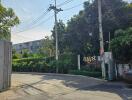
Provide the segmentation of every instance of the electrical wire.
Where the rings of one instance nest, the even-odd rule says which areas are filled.
[[[48,14],[49,10],[46,10],[45,12],[36,19],[34,20],[28,25],[30,27],[27,27],[16,33],[19,33],[30,30],[34,28],[38,27],[38,25],[40,25],[44,22],[46,21],[44,21],[37,25],[34,24],[36,24],[44,17]],[[65,0],[67,1],[63,2],[57,6],[62,6],[69,3],[73,1],[74,0]],[[72,9],[70,8],[66,10]],[[73,8],[73,7],[72,6],[72,8]],[[48,17],[48,19],[49,19],[49,18]]]
[[[41,25],[48,21],[49,19],[53,17],[54,16],[52,16],[48,17],[48,18],[37,25],[26,30],[20,31],[16,33],[19,33],[31,30],[35,28],[39,27],[39,25]],[[80,4],[74,6],[66,9],[63,10],[66,11],[73,9],[82,5],[84,3],[80,3]]]
[[[31,25],[35,24],[40,20],[47,15],[49,11],[47,9],[45,12],[36,19],[34,20],[30,23]]]
[[[59,7],[63,6],[73,1],[75,0],[67,0],[63,2],[56,6]]]
[[[48,18],[40,23],[38,23],[38,24],[33,26],[33,24],[35,24],[43,17],[43,13],[39,18],[33,21],[31,26],[33,27],[31,27],[21,31],[16,32],[16,33],[20,33],[31,30],[38,27],[46,22],[52,18],[53,16],[48,17]],[[80,3],[80,4],[74,6],[66,9],[63,10],[66,11],[73,9],[82,5],[84,3]],[[65,4],[69,3],[74,0],[68,0],[64,2],[58,5],[61,6]],[[44,17],[47,13],[46,11],[44,14]]]
[[[19,31],[15,33],[20,33],[34,29],[43,24],[50,20],[53,16],[53,15],[49,17],[48,18],[37,25],[32,27],[25,30]]]
[[[68,11],[72,9],[76,8],[84,4],[82,3],[79,4],[69,8],[63,9],[64,11]]]
[[[26,39],[24,38],[31,40],[33,40],[33,38],[31,38],[24,36],[20,34],[13,34],[12,36],[15,38],[16,37],[19,38]],[[15,37],[14,37],[14,36],[15,36]]]
[[[22,32],[23,30],[27,30],[31,28],[36,24],[43,18],[47,15],[49,11],[48,10],[46,11],[36,19],[34,20],[23,29],[22,28]]]

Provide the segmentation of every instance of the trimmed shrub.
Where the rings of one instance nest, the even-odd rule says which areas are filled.
[[[67,74],[69,70],[74,70],[78,68],[76,67],[75,67],[77,63],[76,58],[76,56],[71,53],[66,53],[64,54],[59,56],[59,60],[57,62],[54,57],[44,58],[27,58],[17,59],[13,60],[13,71],[18,72],[38,72],[55,73],[58,68],[58,73],[63,73]]]
[[[17,59],[13,60],[13,62],[12,67],[13,71],[18,72],[49,72],[50,68],[51,69],[49,65],[48,64],[49,61],[53,59],[53,57],[49,57],[51,58],[29,58]]]

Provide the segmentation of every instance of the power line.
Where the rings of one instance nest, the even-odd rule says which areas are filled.
[[[19,32],[16,33],[18,33],[22,32],[27,31],[35,27],[37,26],[33,26],[40,21],[38,20],[40,20],[45,16],[48,14],[49,10],[46,10],[45,12],[36,19],[33,20],[29,25],[29,27],[23,28],[25,29]],[[66,1],[58,5],[58,6],[62,6],[73,1],[74,0],[66,0]],[[39,25],[41,24],[36,25],[38,26]],[[67,10],[68,10],[68,9],[67,8]],[[45,22],[45,21],[44,20],[44,22]]]
[[[43,14],[37,17],[38,18],[33,18],[33,20],[35,20],[39,18],[40,16],[44,16],[42,15],[48,11],[48,10],[44,8],[49,8],[50,1],[51,3],[52,1],[53,0],[49,0],[49,4],[45,7],[41,9],[42,13]],[[46,11],[43,11],[44,10]]]
[[[11,36],[14,36],[25,39],[25,38],[33,40],[32,39],[34,38],[30,38],[19,34],[14,34]]]
[[[30,23],[26,25],[29,26],[28,28],[30,28],[30,26],[33,26],[35,24],[45,16],[46,16],[49,11],[47,10],[49,9],[46,9],[41,15],[36,18],[33,19],[33,21],[29,22]],[[47,8],[50,6],[48,4]],[[51,2],[52,2],[52,0],[48,1]],[[43,11],[45,9],[44,7]],[[28,27],[25,28],[23,29],[25,29]],[[24,23],[24,22],[23,21],[23,23]],[[22,24],[22,23],[21,22],[21,24]]]
[[[75,0],[67,0],[63,2],[56,6],[59,7],[65,5]]]
[[[53,16],[52,16],[48,17],[48,18],[37,25],[28,29],[22,31],[16,32],[19,33],[31,30],[38,27],[40,25],[41,25],[46,22],[51,18],[53,18]],[[73,9],[82,5],[84,3],[80,3],[80,4],[74,6],[66,9],[63,10],[66,11]]]
[[[31,30],[38,27],[38,26],[43,24],[50,20],[53,16],[53,15],[49,17],[48,18],[37,25],[25,30],[17,32],[15,33],[20,33]]]
[[[47,9],[45,12],[43,12],[43,14],[40,15],[39,17],[33,20],[32,22],[29,23],[28,26],[25,28],[23,30],[16,33],[23,32],[26,31],[30,29],[34,28],[34,26],[32,26],[39,22],[40,19],[40,20],[48,14],[49,10]],[[7,16],[5,14],[2,14],[1,16],[4,17],[4,16]],[[45,22],[44,20],[43,22]],[[29,26],[29,27],[28,27]],[[36,26],[35,27],[36,27]]]
[[[30,28],[31,28],[36,24],[44,17],[48,14],[49,11],[48,10],[46,11],[40,16],[36,19],[34,20],[25,28],[22,30],[26,30]]]
[[[36,24],[39,20],[47,15],[49,11],[47,9],[45,12],[36,19],[32,21],[31,25]]]
[[[78,7],[84,4],[82,3],[79,4],[69,8],[64,9],[64,11],[67,11]]]

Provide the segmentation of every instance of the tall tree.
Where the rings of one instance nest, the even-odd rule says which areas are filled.
[[[18,18],[13,11],[14,10],[10,8],[6,8],[1,5],[3,4],[0,4],[0,40],[10,40],[11,36],[10,38],[11,34],[11,30],[10,32],[11,28],[12,27],[16,25],[19,24],[19,19]]]
[[[63,52],[65,47],[66,49],[67,47],[73,52],[77,54],[86,55],[98,55],[99,53],[99,36],[98,17],[98,7],[97,0],[94,0],[92,3],[88,1],[84,2],[84,10],[80,11],[79,14],[73,16],[67,23],[67,25],[66,25],[61,21],[58,22],[58,29],[59,47],[60,52]],[[124,29],[130,26],[132,26],[132,8],[131,4],[128,3],[123,1],[124,0],[102,0],[102,11],[103,27],[104,43],[105,47],[105,51],[109,50],[108,49],[108,44],[109,43],[105,42],[109,40],[109,31],[111,34],[111,39],[114,38],[115,34],[114,31],[121,28],[122,29]],[[53,28],[53,31],[52,31],[54,39],[55,39],[55,33]]]
[[[58,44],[59,52],[62,53],[64,52],[65,46],[65,39],[66,31],[66,27],[62,20],[59,20],[57,24],[57,28],[58,38]],[[55,46],[55,42],[56,41],[55,37],[56,39],[55,34],[55,26],[52,31],[52,33],[54,44]]]
[[[82,54],[98,54],[99,48],[99,41],[98,16],[98,9],[97,0],[93,0],[95,1],[91,3],[87,1],[87,2],[84,3],[84,10],[80,11],[79,14],[72,17],[71,20],[68,21],[67,26],[67,35],[70,42],[70,44],[69,44],[73,51]],[[105,41],[108,41],[109,37],[108,33],[111,32],[111,38],[115,37],[114,36],[114,31],[120,28],[126,28],[132,25],[132,9],[131,4],[126,3],[121,0],[102,0],[102,12],[103,26],[104,36],[105,51],[109,50],[108,49],[108,45]],[[93,35],[90,35],[91,34]]]

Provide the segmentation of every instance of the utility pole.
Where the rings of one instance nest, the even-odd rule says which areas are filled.
[[[109,31],[109,50],[110,52],[110,48],[111,38],[111,33]]]
[[[59,55],[58,52],[58,38],[57,25],[57,16],[58,12],[63,11],[60,7],[58,10],[57,5],[57,4],[56,0],[54,0],[55,2],[55,4],[54,5],[50,5],[49,10],[48,8],[49,11],[52,10],[54,11],[55,23],[55,36],[56,44],[55,42],[56,46],[56,60],[57,62],[59,57],[57,56]],[[58,72],[58,68],[56,68],[56,72]]]
[[[105,78],[106,78],[105,67],[104,54],[104,42],[103,35],[102,22],[102,11],[101,6],[102,8],[101,3],[102,0],[98,0],[98,13],[99,27],[99,33],[100,47],[100,53],[101,61],[102,73],[102,77]]]

